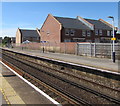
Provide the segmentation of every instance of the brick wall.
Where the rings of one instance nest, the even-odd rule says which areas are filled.
[[[19,29],[17,29],[16,36],[16,44],[20,44],[22,40],[21,38],[21,34]]]
[[[76,50],[76,44],[78,43],[74,42],[63,42],[65,43],[61,43],[60,46],[60,52],[65,53],[71,54],[75,54]]]
[[[40,31],[41,35],[41,41],[47,41],[51,43],[52,42],[58,42],[59,44],[61,37],[60,39],[61,35],[61,25],[53,16],[49,14],[44,23]]]

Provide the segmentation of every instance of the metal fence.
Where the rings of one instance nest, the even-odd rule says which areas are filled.
[[[77,55],[92,56],[97,57],[112,58],[112,43],[78,43],[77,46]],[[116,57],[118,58],[120,55],[120,43],[116,43],[115,46]]]

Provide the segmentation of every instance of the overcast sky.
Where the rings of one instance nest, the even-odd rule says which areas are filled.
[[[32,29],[41,28],[42,25],[46,18],[49,13],[55,16],[66,17],[76,18],[76,16],[80,16],[84,18],[94,19],[98,19],[101,18],[110,23],[111,23],[111,19],[107,18],[107,16],[114,16],[115,20],[115,26],[118,26],[118,2],[2,2],[2,32],[0,32],[0,36],[4,37],[5,36],[15,37],[16,32],[18,27],[21,28],[28,29]],[[1,29],[1,25],[0,27]]]

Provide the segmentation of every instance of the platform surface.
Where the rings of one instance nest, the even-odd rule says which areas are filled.
[[[54,53],[46,52],[42,53],[42,51],[38,50],[29,50],[23,49],[25,50],[17,49],[10,49],[14,51],[20,52],[31,55],[36,55],[41,57],[45,57],[57,60],[59,60],[63,61],[77,64],[84,65],[96,68],[98,68],[106,70],[120,73],[120,61],[118,60],[117,59],[115,63],[113,63],[111,59],[104,58],[100,58],[90,57],[80,56],[69,54],[58,53]]]
[[[3,104],[7,104],[7,102],[4,97],[1,91],[0,92],[0,106]]]
[[[0,88],[2,88],[4,92],[4,94],[10,103],[11,104],[44,104],[42,105],[47,104],[53,104],[52,102],[38,92],[25,82],[22,80],[8,69],[0,63],[0,67],[1,65],[0,70],[2,70],[2,73],[0,79],[2,82],[2,86],[1,84]],[[2,102],[5,103],[5,100]]]

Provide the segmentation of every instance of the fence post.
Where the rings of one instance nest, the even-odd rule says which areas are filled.
[[[90,54],[92,58],[92,43],[90,43]]]
[[[96,57],[96,43],[94,43],[94,57]]]

